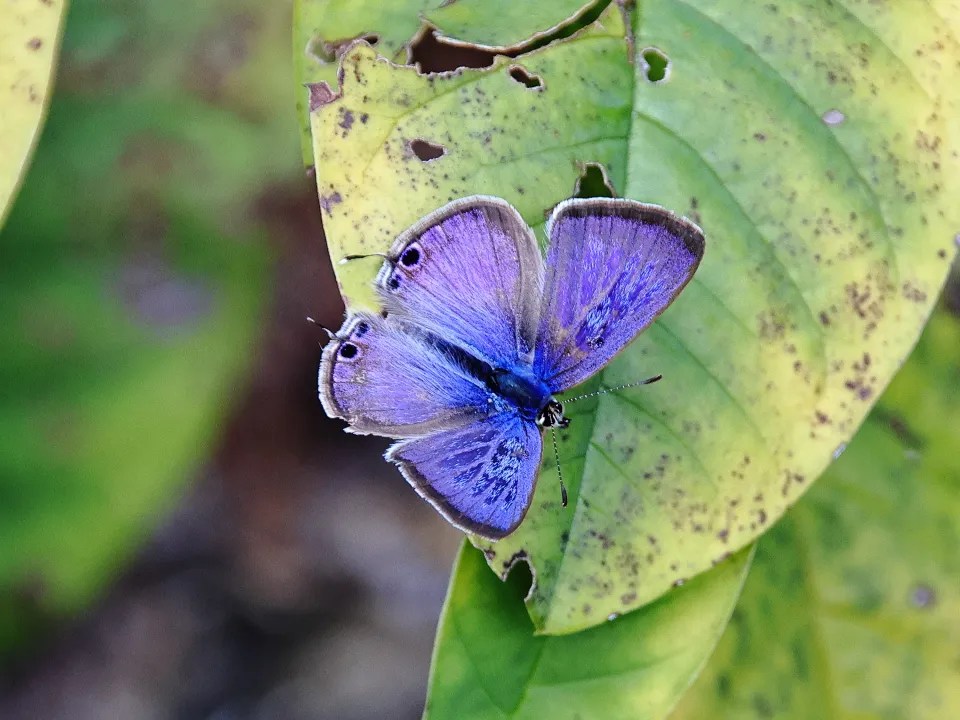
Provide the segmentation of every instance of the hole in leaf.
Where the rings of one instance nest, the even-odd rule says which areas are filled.
[[[438,159],[447,153],[443,146],[426,141],[422,139],[414,139],[409,144],[410,148],[419,160],[425,162],[429,162]]]
[[[653,83],[658,83],[666,81],[669,75],[670,69],[670,59],[662,52],[656,48],[647,48],[642,51],[641,55],[643,59],[643,67],[647,80]]]
[[[529,89],[542,90],[543,86],[542,78],[538,75],[529,73],[526,69],[518,65],[514,65],[509,67],[509,76],[515,81],[523,85]]]
[[[612,0],[596,0],[592,4],[585,6],[582,11],[541,35],[536,35],[512,46],[501,48],[496,51],[468,43],[463,43],[438,37],[436,29],[426,24],[422,26],[408,44],[408,64],[416,66],[421,73],[429,74],[454,71],[463,68],[481,69],[490,67],[498,55],[513,57],[528,53],[560,40],[566,39],[596,21]],[[457,0],[444,0],[441,7],[453,4]]]
[[[340,56],[348,46],[357,41],[364,41],[372,46],[376,46],[380,40],[379,34],[375,33],[365,33],[354,37],[330,41],[323,40],[322,38],[316,37],[311,40],[307,47],[308,54],[312,55],[322,62],[327,63],[332,63],[338,61]]]
[[[469,45],[455,45],[438,39],[435,30],[425,26],[410,43],[408,51],[408,64],[416,66],[421,73],[436,73],[453,71],[462,68],[473,68],[477,69],[488,68],[493,64],[495,56],[493,52]]]
[[[520,551],[504,563],[504,569],[501,577],[518,599],[526,599],[531,595],[535,587],[536,579],[535,572],[525,552]]]
[[[581,173],[575,184],[573,197],[581,198],[608,197],[612,198],[617,196],[604,166],[600,163],[590,162],[581,165]]]

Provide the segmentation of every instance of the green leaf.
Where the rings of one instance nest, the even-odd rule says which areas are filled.
[[[960,702],[960,685],[957,681],[957,649],[960,645],[960,483],[960,459],[955,448],[960,419],[960,319],[942,312],[935,315],[915,352],[842,457],[801,503],[759,543],[756,560],[731,624],[708,668],[684,699],[673,718],[820,720],[902,718],[939,720],[953,715]]]
[[[584,390],[621,385],[662,371],[664,382],[576,404],[571,431],[561,434],[560,454],[572,504],[561,510],[551,456],[526,521],[515,534],[495,545],[479,543],[499,573],[520,553],[534,565],[537,583],[527,602],[536,628],[549,634],[575,631],[654,600],[672,586],[755,539],[801,496],[854,432],[915,341],[946,275],[959,226],[955,123],[959,44],[928,5],[811,3],[754,6],[735,1],[648,0],[624,15],[612,4],[589,29],[532,53],[497,60],[491,68],[427,77],[380,59],[362,43],[343,55],[341,93],[312,113],[317,180],[331,257],[384,251],[401,231],[450,199],[480,192],[505,197],[537,228],[548,209],[571,193],[585,163],[600,163],[619,194],[683,212],[703,225],[707,252],[696,278],[667,312]],[[343,293],[350,306],[373,307],[371,282],[380,264],[376,258],[336,266]],[[440,147],[443,156],[426,162],[415,153],[415,139]],[[652,48],[666,60],[663,83],[646,80],[656,60]],[[516,65],[541,79],[535,90],[510,75]]]
[[[37,623],[69,613],[92,596],[152,528],[155,517],[171,504],[219,433],[218,423],[249,364],[269,277],[269,259],[257,221],[262,195],[301,178],[294,116],[283,79],[289,75],[288,19],[256,1],[108,3],[76,0],[70,9],[56,94],[36,159],[0,238],[0,395],[0,657]]]
[[[545,37],[555,32],[563,26],[574,23],[599,4],[594,0],[554,0],[548,3],[532,3],[502,2],[492,9],[489,0],[457,0],[429,10],[424,15],[425,19],[438,30],[438,36],[449,42],[466,44],[485,49],[500,51],[509,51]]]
[[[458,559],[438,631],[424,720],[499,718],[592,718],[642,720],[664,717],[675,704],[712,651],[723,630],[750,565],[752,550],[745,550],[651,605],[595,628],[561,638],[538,635],[520,603],[531,581],[529,573],[514,572],[503,584],[485,568],[482,553],[465,543]]]
[[[45,116],[58,52],[62,19],[66,6],[66,0],[51,0],[47,2],[16,3],[6,2],[0,9],[0,229],[27,168]]]

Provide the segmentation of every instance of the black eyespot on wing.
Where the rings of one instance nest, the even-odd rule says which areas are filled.
[[[395,290],[399,287],[400,281],[398,277],[394,274],[387,280],[387,284],[388,288]]]
[[[420,252],[416,247],[410,246],[402,254],[399,261],[406,267],[412,267],[419,263],[421,256]]]
[[[369,326],[366,322],[362,322],[357,325],[355,329],[354,334],[357,338],[363,337],[369,330]]]
[[[351,343],[345,343],[339,348],[339,353],[343,358],[350,359],[356,356],[358,352],[357,346]]]

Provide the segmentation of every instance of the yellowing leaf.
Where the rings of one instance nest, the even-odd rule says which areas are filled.
[[[615,386],[663,372],[663,382],[578,403],[570,430],[560,435],[560,456],[572,503],[561,509],[552,458],[547,454],[532,509],[518,532],[495,545],[477,542],[500,574],[520,555],[530,559],[537,579],[527,607],[539,632],[569,633],[646,604],[758,537],[805,492],[852,435],[913,345],[947,273],[959,227],[956,113],[960,48],[950,29],[927,5],[793,2],[757,6],[733,0],[650,0],[625,11],[613,4],[585,31],[514,59],[500,57],[491,68],[428,77],[385,60],[361,43],[342,56],[342,86],[311,116],[317,181],[331,257],[384,251],[407,226],[451,199],[477,193],[503,196],[538,228],[550,207],[571,194],[585,163],[601,164],[618,194],[671,208],[696,220],[707,234],[707,252],[699,273],[672,307],[584,390]],[[381,263],[375,258],[336,266],[343,294],[352,307],[376,304],[369,285]],[[532,89],[509,71],[518,66],[541,83]]]

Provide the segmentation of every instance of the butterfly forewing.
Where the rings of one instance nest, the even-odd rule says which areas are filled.
[[[704,238],[698,227],[661,208],[627,200],[593,199],[566,201],[557,207],[548,224],[549,245],[546,280],[535,353],[534,370],[555,393],[581,383],[599,370],[669,305],[695,273],[704,252]]]
[[[414,322],[497,367],[511,367],[523,359],[529,365],[542,289],[542,259],[532,232],[514,208],[504,201],[494,198],[476,196],[451,203],[427,217],[397,239],[377,279],[378,289],[389,312]]]

